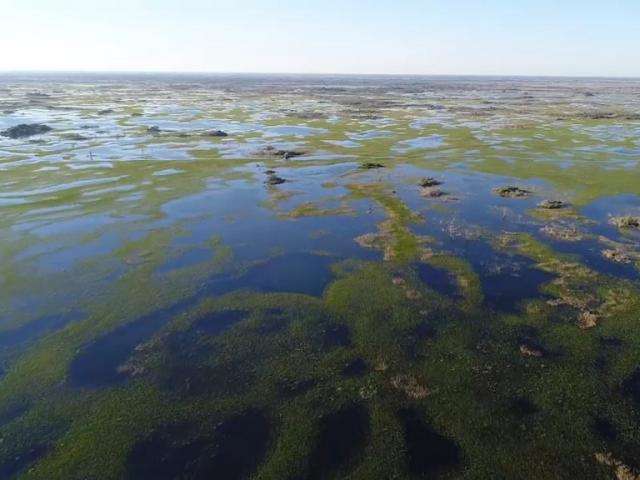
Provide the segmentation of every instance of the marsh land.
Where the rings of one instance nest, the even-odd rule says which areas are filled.
[[[640,80],[600,79],[331,76],[3,74],[0,83],[0,478],[53,479],[383,479],[454,478],[477,479],[640,478]]]

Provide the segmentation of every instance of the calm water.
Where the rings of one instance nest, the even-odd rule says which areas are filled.
[[[0,478],[386,479],[391,478],[636,478],[640,473],[640,230],[632,220],[640,215],[640,81],[603,79],[340,76],[5,74],[0,81],[0,163]],[[45,124],[49,132],[16,138],[7,135],[20,124]],[[539,207],[549,199],[562,202],[556,210]],[[519,187],[520,195],[499,192],[506,186]],[[630,215],[627,227],[615,222]]]

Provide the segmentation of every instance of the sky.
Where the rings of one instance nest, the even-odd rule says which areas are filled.
[[[355,73],[402,74],[619,76],[640,76],[640,0],[223,0],[100,0],[0,0],[0,70],[230,72]]]

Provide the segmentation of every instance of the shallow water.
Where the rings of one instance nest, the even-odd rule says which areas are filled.
[[[595,79],[418,77],[4,74],[0,78],[0,131],[22,123],[45,123],[52,131],[19,140],[0,135],[0,474],[9,478],[328,478],[612,478],[615,472],[640,473],[639,384],[640,229],[616,227],[615,217],[640,216],[640,81]],[[500,196],[495,190],[509,185],[527,190],[522,197]],[[544,199],[564,202],[559,210],[539,208]],[[431,176],[439,185],[420,187]]]

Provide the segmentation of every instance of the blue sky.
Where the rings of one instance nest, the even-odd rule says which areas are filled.
[[[101,0],[0,0],[0,42],[2,46],[0,70],[90,70],[351,73],[573,75],[640,76],[640,0],[280,0],[234,0],[216,1],[194,0]]]

